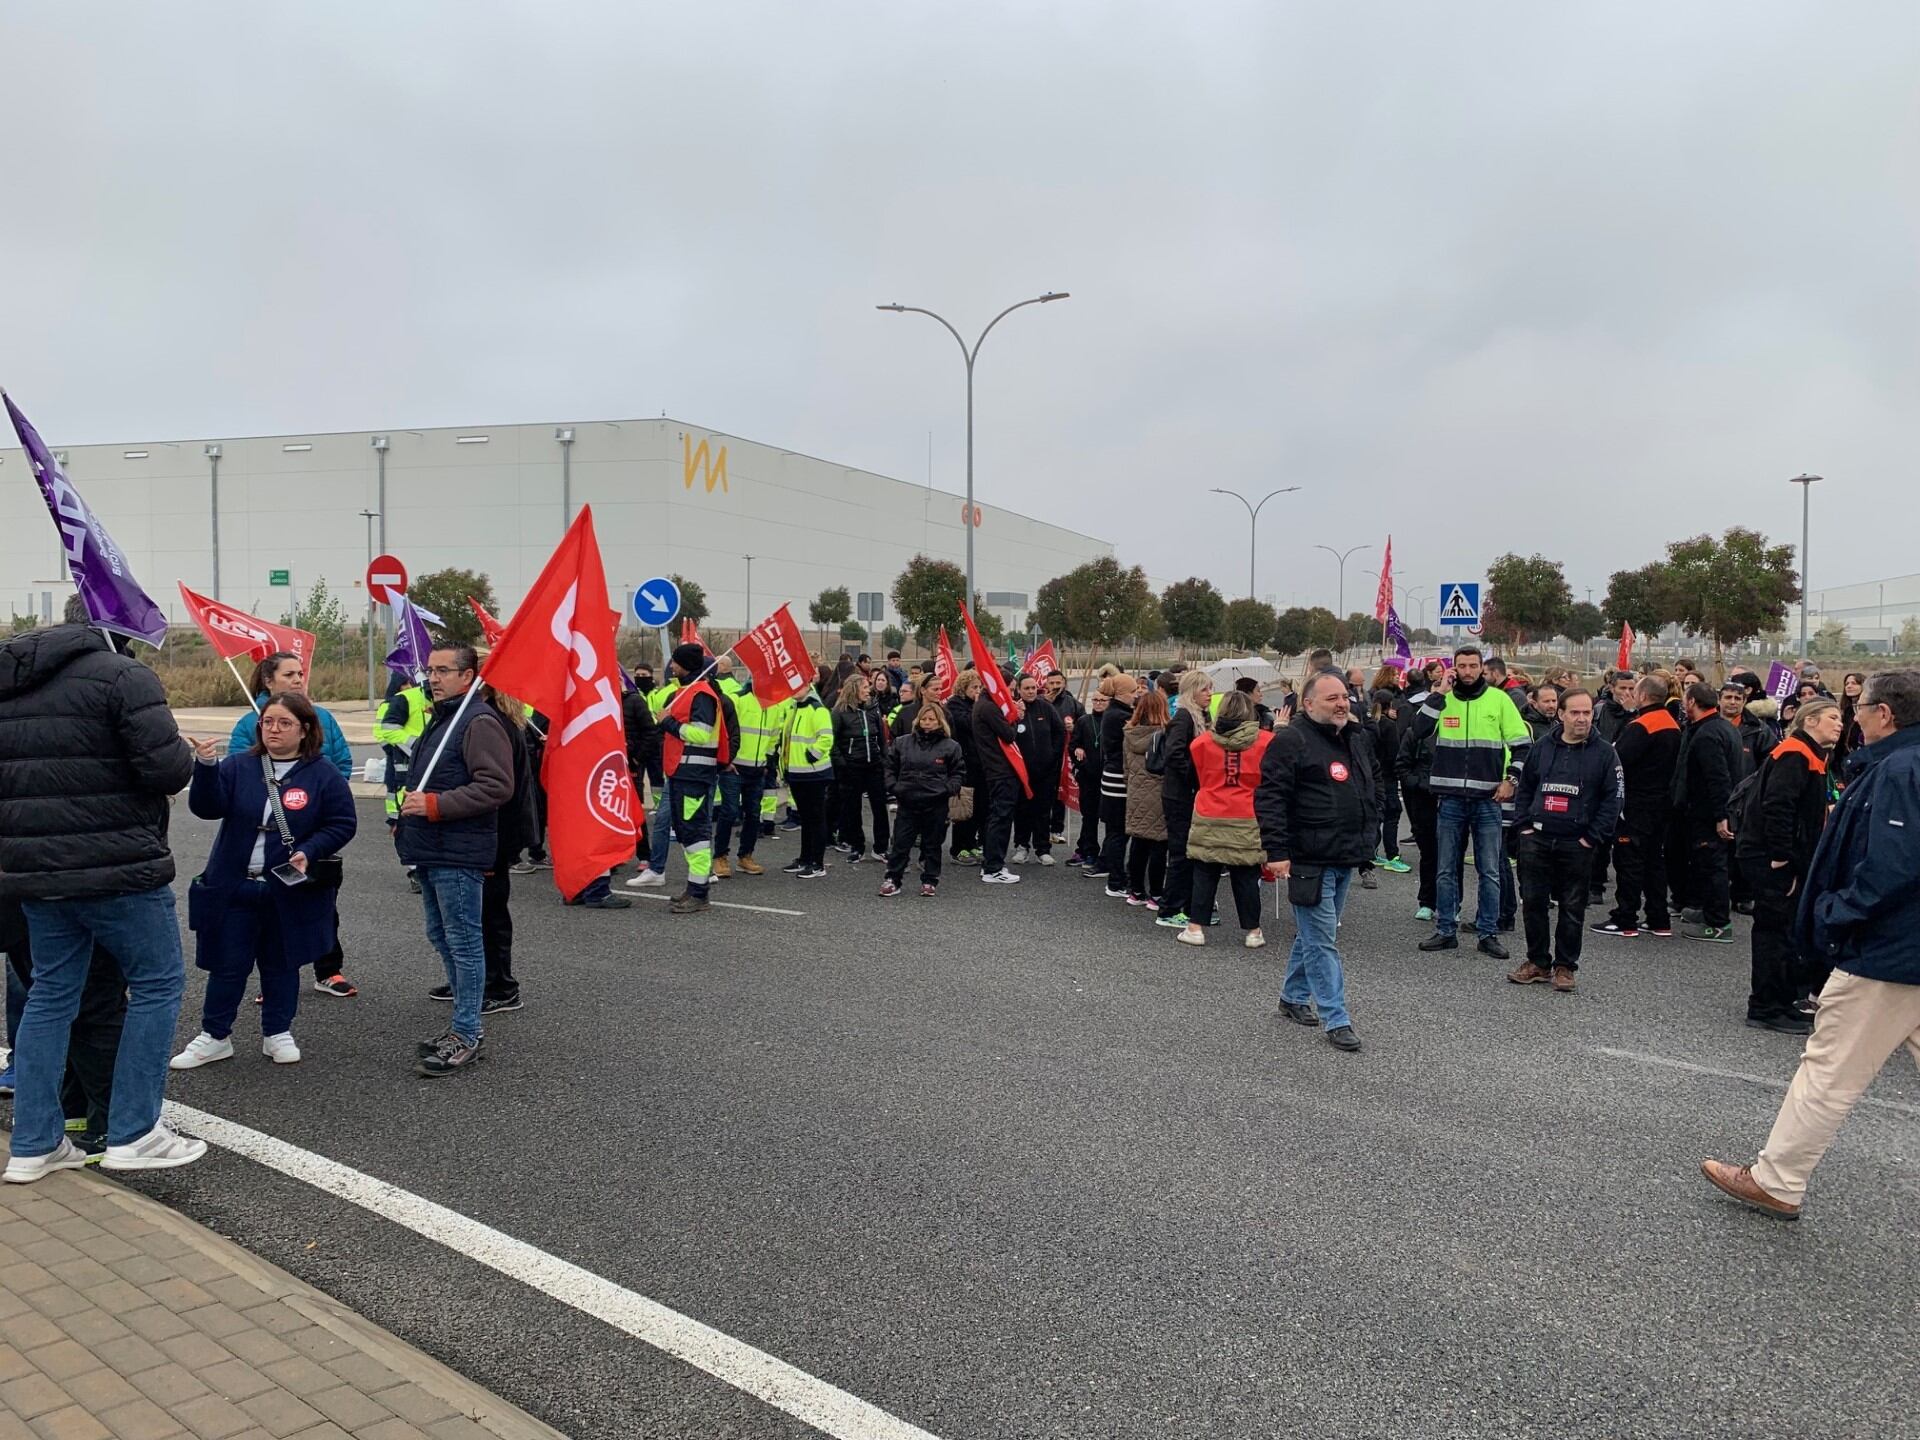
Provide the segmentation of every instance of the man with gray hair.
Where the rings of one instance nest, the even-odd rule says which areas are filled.
[[[1751,1207],[1787,1219],[1798,1218],[1810,1176],[1849,1113],[1892,1053],[1902,1046],[1920,1063],[1920,671],[1878,672],[1868,678],[1854,716],[1866,743],[1848,761],[1847,785],[1827,824],[1805,879],[1794,936],[1803,953],[1831,964],[1834,972],[1821,993],[1814,1030],[1765,1146],[1752,1166],[1705,1160],[1701,1170],[1713,1185]]]

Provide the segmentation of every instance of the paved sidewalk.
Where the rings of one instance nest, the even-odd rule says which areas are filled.
[[[328,1298],[173,1211],[92,1172],[65,1171],[31,1185],[0,1185],[0,1440],[366,1440],[564,1440],[557,1432],[423,1355]]]

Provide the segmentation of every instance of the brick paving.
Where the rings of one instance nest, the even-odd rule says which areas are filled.
[[[68,1171],[28,1186],[0,1185],[0,1440],[534,1440],[564,1440],[555,1432],[306,1286],[176,1213],[92,1173]]]

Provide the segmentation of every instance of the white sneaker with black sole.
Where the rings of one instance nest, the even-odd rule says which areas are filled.
[[[993,884],[1015,884],[1020,883],[1021,877],[1009,871],[1003,869],[997,872],[981,874],[982,883]]]

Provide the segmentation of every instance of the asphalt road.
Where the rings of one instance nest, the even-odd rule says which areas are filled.
[[[245,1014],[238,1060],[176,1078],[171,1094],[436,1200],[726,1331],[944,1437],[1493,1436],[1888,1436],[1911,1432],[1920,1361],[1920,1078],[1898,1059],[1858,1111],[1821,1168],[1805,1219],[1792,1226],[1735,1208],[1697,1176],[1700,1157],[1751,1158],[1780,1098],[1766,1085],[1603,1053],[1613,1049],[1786,1082],[1797,1044],[1741,1026],[1747,947],[1593,939],[1577,995],[1506,985],[1503,967],[1470,952],[1420,956],[1411,875],[1354,894],[1343,937],[1361,1055],[1274,1017],[1290,922],[1269,922],[1276,944],[1245,952],[1231,921],[1194,951],[1064,867],[1003,889],[954,870],[937,900],[877,898],[878,868],[836,865],[824,882],[734,879],[718,897],[802,909],[803,917],[727,910],[678,921],[652,901],[615,914],[563,910],[545,877],[522,884],[516,915],[526,1010],[494,1019],[478,1071],[437,1083],[414,1078],[410,1048],[447,1019],[423,992],[441,977],[369,800],[343,911],[355,1002],[303,994],[298,1068],[267,1065]],[[142,1184],[576,1437],[762,1437],[812,1433],[764,1404],[345,1202],[226,1154]],[[176,836],[186,883],[212,832],[180,807]],[[181,1038],[197,1029],[199,976],[193,971]]]

